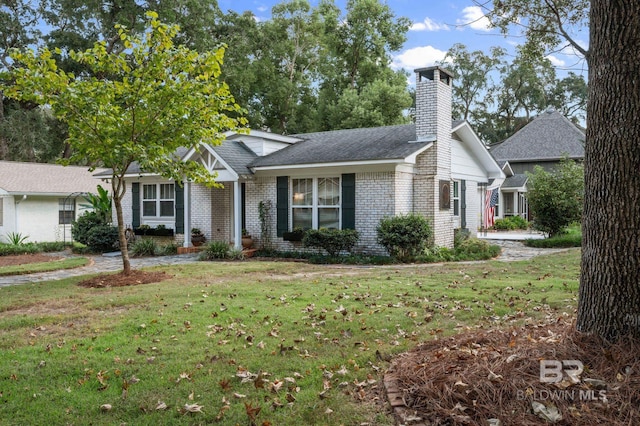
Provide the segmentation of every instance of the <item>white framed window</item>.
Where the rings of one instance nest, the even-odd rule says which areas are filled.
[[[67,199],[65,198],[59,198],[59,225],[67,225],[72,223],[75,218],[75,199],[71,198]]]
[[[460,214],[460,182],[458,181],[453,181],[452,197],[453,211],[453,215],[455,216],[459,216]]]
[[[341,207],[340,177],[322,177],[318,178],[291,178],[291,211],[292,229],[300,228],[305,229],[331,228],[340,229]]]
[[[173,217],[175,214],[175,187],[173,183],[160,183],[156,184],[144,184],[142,194],[142,216],[147,218],[160,217]]]

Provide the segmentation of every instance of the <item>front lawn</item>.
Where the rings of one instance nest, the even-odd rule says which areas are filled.
[[[317,424],[394,424],[385,405],[377,401],[383,397],[379,380],[390,356],[407,350],[422,341],[468,329],[485,328],[574,315],[578,287],[579,251],[572,250],[523,262],[507,263],[495,261],[469,264],[399,265],[376,267],[331,267],[292,262],[207,262],[154,269],[174,274],[174,278],[160,283],[126,287],[93,289],[76,286],[81,278],[0,288],[0,416],[6,424],[233,424],[284,425]]]

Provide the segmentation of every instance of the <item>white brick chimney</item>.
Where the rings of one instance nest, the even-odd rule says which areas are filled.
[[[449,247],[453,247],[453,210],[450,204],[451,196],[451,176],[452,82],[453,78],[450,72],[438,66],[415,69],[416,77],[416,108],[415,112],[416,134],[417,141],[433,141],[433,146],[418,157],[416,167],[416,173],[414,179],[414,212],[422,214],[431,220],[436,245]],[[448,203],[449,207],[445,208]]]

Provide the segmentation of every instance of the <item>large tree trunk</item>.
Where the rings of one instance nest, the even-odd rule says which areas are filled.
[[[589,92],[587,122],[585,166],[585,205],[583,221],[583,247],[577,325],[578,330],[597,334],[612,341],[628,333],[640,338],[640,91],[638,83],[640,76],[640,7],[636,1],[620,0],[592,0],[590,13]]]

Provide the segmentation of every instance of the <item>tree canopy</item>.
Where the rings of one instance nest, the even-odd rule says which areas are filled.
[[[21,65],[12,71],[13,84],[4,88],[5,94],[10,97],[49,106],[56,117],[68,125],[68,142],[74,150],[65,163],[78,162],[95,166],[102,165],[111,169],[112,192],[118,220],[125,273],[130,269],[125,241],[121,202],[125,192],[125,173],[134,160],[146,171],[159,174],[180,184],[185,178],[209,185],[215,185],[215,178],[199,162],[184,162],[174,154],[179,147],[196,147],[202,144],[217,145],[223,140],[225,131],[237,129],[246,123],[240,116],[242,111],[220,77],[225,46],[203,53],[173,44],[180,27],[159,22],[157,14],[149,12],[146,30],[140,35],[121,25],[117,25],[117,35],[124,48],[109,52],[109,41],[101,41],[85,51],[69,51],[64,63],[75,62],[81,71],[78,75],[60,68],[54,56],[64,54],[61,50],[42,49],[37,53],[30,50],[14,51],[11,57]]]

